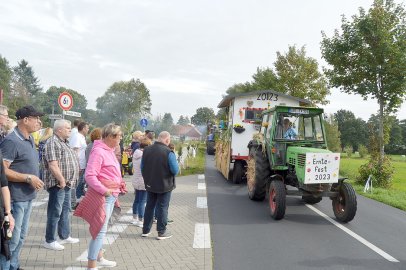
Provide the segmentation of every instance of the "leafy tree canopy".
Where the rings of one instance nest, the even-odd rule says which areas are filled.
[[[215,117],[214,110],[210,108],[206,107],[201,107],[196,110],[196,114],[192,116],[191,121],[192,124],[197,125],[206,125],[208,121],[210,121],[214,122]]]
[[[24,87],[25,87],[31,97],[35,97],[38,93],[42,91],[42,87],[40,86],[39,79],[36,77],[32,67],[28,65],[27,61],[23,59],[18,64],[18,66],[14,67],[13,70],[14,81],[19,83]]]
[[[306,51],[304,46],[300,49],[298,49],[294,46],[289,46],[288,52],[284,55],[277,51],[277,61],[274,63],[277,75],[279,88],[281,92],[296,97],[310,100],[313,104],[327,104],[326,96],[331,93],[327,87],[327,81],[323,74],[319,72],[317,61],[313,58],[306,56]]]
[[[188,116],[185,116],[181,115],[178,120],[177,123],[177,125],[186,125],[190,124],[190,120],[189,120]]]
[[[359,94],[365,99],[371,97],[377,99],[379,106],[379,158],[383,161],[384,149],[384,116],[397,110],[400,106],[406,94],[406,14],[403,6],[395,4],[393,0],[375,0],[371,8],[366,12],[363,8],[359,8],[359,14],[352,17],[352,21],[347,20],[345,16],[342,17],[341,34],[337,29],[331,39],[324,33],[321,47],[323,58],[331,65],[331,69],[326,69],[326,74],[332,87],[339,87],[343,92]]]
[[[2,89],[7,93],[9,92],[10,84],[11,81],[12,71],[6,58],[3,58],[0,54],[0,89]]]
[[[165,113],[162,119],[161,126],[160,130],[163,131],[167,131],[171,133],[174,124],[173,119],[171,113]]]
[[[106,91],[104,95],[96,99],[97,104],[96,106],[103,117],[104,124],[110,122],[115,122],[119,124],[124,124],[129,119],[138,119],[142,116],[149,115],[151,107],[150,93],[145,84],[138,79],[132,79],[129,81],[124,81],[116,82]]]

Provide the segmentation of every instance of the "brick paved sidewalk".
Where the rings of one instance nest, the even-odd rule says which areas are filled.
[[[160,241],[156,240],[157,233],[155,224],[150,237],[143,239],[140,235],[142,229],[128,223],[132,216],[132,206],[134,194],[130,192],[124,196],[120,196],[122,215],[119,221],[109,231],[103,246],[106,250],[106,259],[117,261],[117,266],[113,269],[143,269],[147,270],[160,269],[197,269],[212,270],[212,251],[210,244],[206,244],[206,248],[193,248],[200,245],[194,245],[195,231],[196,224],[208,224],[208,214],[207,208],[196,208],[197,197],[206,197],[206,189],[198,189],[199,181],[201,186],[204,180],[198,180],[198,175],[177,178],[177,187],[173,192],[168,216],[175,222],[167,226],[174,236],[169,239]],[[77,244],[65,244],[65,251],[52,251],[42,247],[45,237],[46,212],[48,193],[42,190],[35,201],[30,224],[30,230],[21,254],[21,267],[25,269],[86,269],[87,263],[86,259],[88,244],[90,237],[87,224],[80,218],[72,217],[72,237],[78,237],[81,241]],[[132,191],[130,178],[126,175],[127,188]],[[204,233],[208,237],[209,233],[207,229]]]

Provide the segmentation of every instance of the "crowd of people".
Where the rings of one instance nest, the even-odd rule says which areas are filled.
[[[102,244],[114,209],[120,209],[119,194],[125,194],[127,189],[121,173],[121,146],[123,134],[120,126],[113,123],[108,124],[101,128],[93,128],[88,139],[90,124],[80,119],[75,120],[72,129],[70,120],[63,119],[55,120],[53,127],[44,128],[41,137],[38,132],[42,127],[41,118],[44,114],[31,106],[24,106],[16,111],[16,126],[11,125],[7,107],[0,105],[0,216],[1,232],[0,243],[1,249],[0,260],[1,270],[22,270],[19,259],[28,231],[33,202],[41,189],[48,191],[47,219],[43,247],[57,251],[63,251],[66,244],[76,244],[81,240],[71,236],[71,214],[82,218],[88,222],[91,239],[88,248],[88,269],[97,269],[97,267],[115,267],[117,262],[104,258]],[[173,235],[167,230],[168,220],[168,211],[172,190],[176,188],[175,179],[179,168],[170,138],[170,134],[166,131],[161,132],[156,139],[153,131],[135,131],[132,135],[131,151],[133,160],[134,172],[132,182],[134,190],[133,217],[132,224],[142,228],[142,237],[149,237],[153,222],[157,223],[158,240],[168,239]],[[10,238],[6,231],[13,232]]]

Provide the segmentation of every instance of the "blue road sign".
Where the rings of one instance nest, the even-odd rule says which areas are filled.
[[[140,125],[145,128],[148,124],[148,123],[147,119],[144,118],[140,120]]]

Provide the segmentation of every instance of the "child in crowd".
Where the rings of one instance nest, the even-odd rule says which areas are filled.
[[[143,132],[139,131],[135,131],[132,135],[131,150],[131,154],[133,155],[136,149],[140,148],[140,142],[141,140],[144,136]]]
[[[133,221],[130,223],[139,227],[143,227],[143,220],[145,209],[146,202],[147,198],[147,192],[145,188],[144,180],[141,173],[141,161],[143,153],[144,148],[152,144],[151,140],[148,138],[142,138],[140,144],[140,148],[136,149],[133,155],[133,160],[132,158],[134,169],[134,174],[132,179],[132,183],[134,188],[135,194],[135,198],[133,204]]]

